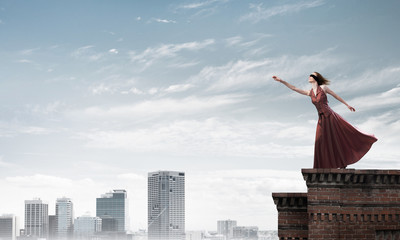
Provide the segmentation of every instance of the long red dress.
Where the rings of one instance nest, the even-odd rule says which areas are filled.
[[[313,90],[311,88],[311,98],[312,102],[317,108],[319,116],[316,132],[314,155],[314,168],[345,168],[347,165],[355,163],[358,161],[368,152],[372,145],[372,144],[378,140],[372,135],[365,134],[356,129],[328,106],[327,96],[320,86],[318,85],[316,97]]]

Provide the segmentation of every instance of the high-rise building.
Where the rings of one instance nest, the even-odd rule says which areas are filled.
[[[56,202],[56,224],[57,226],[56,231],[56,235],[58,239],[66,239],[72,237],[73,229],[73,204],[70,198],[62,197],[64,198],[58,198]]]
[[[17,220],[16,216],[12,215],[3,215],[1,216],[0,217],[0,240],[15,240],[17,236],[18,231]]]
[[[124,190],[112,190],[114,191],[102,195],[101,198],[96,198],[96,216],[101,218],[108,219],[104,222],[114,222],[116,226],[113,230],[111,227],[111,231],[115,230],[119,232],[125,232],[129,230],[129,216],[127,192]],[[106,226],[104,228],[108,230]],[[101,231],[105,231],[104,229]]]
[[[48,204],[39,199],[33,200],[25,200],[25,235],[27,236],[41,238],[47,238],[48,234],[49,227],[48,220],[49,222],[48,209]]]
[[[102,219],[98,217],[92,217],[88,215],[84,215],[75,219],[74,226],[74,239],[95,239],[95,234],[102,231]]]
[[[148,174],[148,240],[178,240],[185,239],[185,172],[165,171],[159,171],[157,172],[152,172]]]
[[[217,228],[218,234],[222,234],[225,238],[226,239],[231,239],[233,235],[233,227],[236,227],[237,225],[237,221],[235,220],[221,220],[217,222]]]

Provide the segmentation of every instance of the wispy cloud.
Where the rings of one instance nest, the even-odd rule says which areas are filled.
[[[93,62],[100,60],[104,55],[105,54],[97,52],[94,50],[94,46],[90,45],[82,47],[81,47],[77,49],[71,53],[71,56],[77,59],[81,59]]]
[[[159,23],[178,23],[174,20],[169,20],[165,19],[155,18],[154,20]]]
[[[240,17],[240,21],[250,21],[254,23],[271,18],[272,17],[280,15],[284,15],[299,12],[303,10],[320,6],[326,3],[322,0],[316,0],[314,1],[305,1],[299,2],[292,4],[287,4],[270,8],[264,8],[262,4],[251,4],[250,6],[251,12],[247,14]]]
[[[155,100],[147,100],[131,105],[125,105],[106,108],[97,106],[76,110],[68,113],[77,118],[84,117],[97,118],[101,119],[102,118],[118,119],[125,118],[131,119],[137,117],[158,117],[167,114],[180,114],[197,113],[244,101],[245,97],[242,95],[219,95],[221,96],[201,97],[192,96],[181,99],[166,98]],[[176,88],[186,88],[190,86],[181,86]]]
[[[356,98],[351,101],[356,105],[357,107],[363,111],[370,111],[374,109],[389,108],[400,106],[400,85],[396,87],[384,92]],[[373,101],[370,100],[373,99]]]
[[[159,60],[165,58],[171,58],[177,56],[179,52],[184,51],[196,51],[207,47],[215,43],[215,39],[206,39],[206,40],[199,42],[198,41],[194,42],[190,42],[179,44],[164,44],[158,47],[148,48],[144,51],[142,53],[130,52],[131,62],[143,64],[144,68],[145,69],[153,64]]]
[[[172,93],[178,92],[182,92],[194,87],[193,85],[189,84],[180,84],[176,85],[172,85],[170,86],[166,89],[165,88],[165,92]]]
[[[199,1],[187,4],[180,5],[179,8],[188,9],[197,9],[201,8],[208,7],[211,5],[218,3],[224,3],[229,1],[227,0],[208,0],[204,1]]]
[[[239,60],[235,62],[230,62],[221,66],[208,66],[202,69],[199,74],[194,76],[189,80],[197,84],[204,83],[210,91],[216,91],[237,90],[250,89],[268,84],[272,81],[271,77],[274,75],[279,75],[286,79],[297,79],[300,77],[304,77],[304,69],[315,69],[316,65],[321,70],[325,69],[340,62],[338,58],[331,54],[331,51],[328,49],[317,54],[300,56],[282,56],[274,58],[268,58],[260,60]]]
[[[28,49],[22,50],[18,53],[21,55],[22,55],[26,56],[31,55],[36,52],[40,50],[40,48],[34,48],[32,49]]]

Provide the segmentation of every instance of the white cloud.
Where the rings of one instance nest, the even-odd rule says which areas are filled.
[[[177,56],[178,53],[185,50],[188,51],[195,51],[206,48],[216,42],[212,39],[208,39],[201,42],[190,42],[179,44],[164,44],[158,47],[152,48],[147,48],[146,50],[139,54],[135,52],[130,52],[131,61],[135,63],[144,64],[144,69],[150,66],[159,60],[163,58],[171,58]]]
[[[132,93],[136,95],[143,95],[144,93],[144,92],[140,90],[135,87],[132,88],[127,91],[121,91],[121,94],[127,94]]]
[[[114,54],[118,54],[119,53],[117,49],[111,49],[110,48],[109,53]]]
[[[274,16],[282,15],[299,12],[303,10],[320,6],[326,3],[322,0],[317,0],[315,1],[307,1],[297,2],[293,4],[287,4],[270,8],[263,8],[263,4],[251,4],[250,6],[251,12],[245,15],[240,18],[240,21],[250,21],[254,23],[256,23],[260,21],[268,19]]]
[[[182,92],[194,87],[193,85],[189,84],[179,84],[177,85],[173,85],[169,86],[166,90],[165,88],[165,92],[169,93]]]
[[[176,23],[176,21],[172,20],[162,19],[156,18],[155,21],[161,23]]]

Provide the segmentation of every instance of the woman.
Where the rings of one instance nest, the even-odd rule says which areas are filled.
[[[308,91],[297,88],[276,76],[272,76],[274,80],[280,82],[292,90],[304,95],[310,96],[313,104],[316,106],[319,116],[316,132],[314,155],[314,168],[346,168],[347,165],[355,163],[363,157],[377,140],[373,135],[364,134],[355,128],[336,113],[328,106],[327,94],[331,95],[346,106],[352,112],[356,111],[353,107],[349,105],[340,97],[329,88],[328,89],[329,80],[325,79],[319,72],[313,72],[309,77],[308,82],[312,84],[312,89]]]

